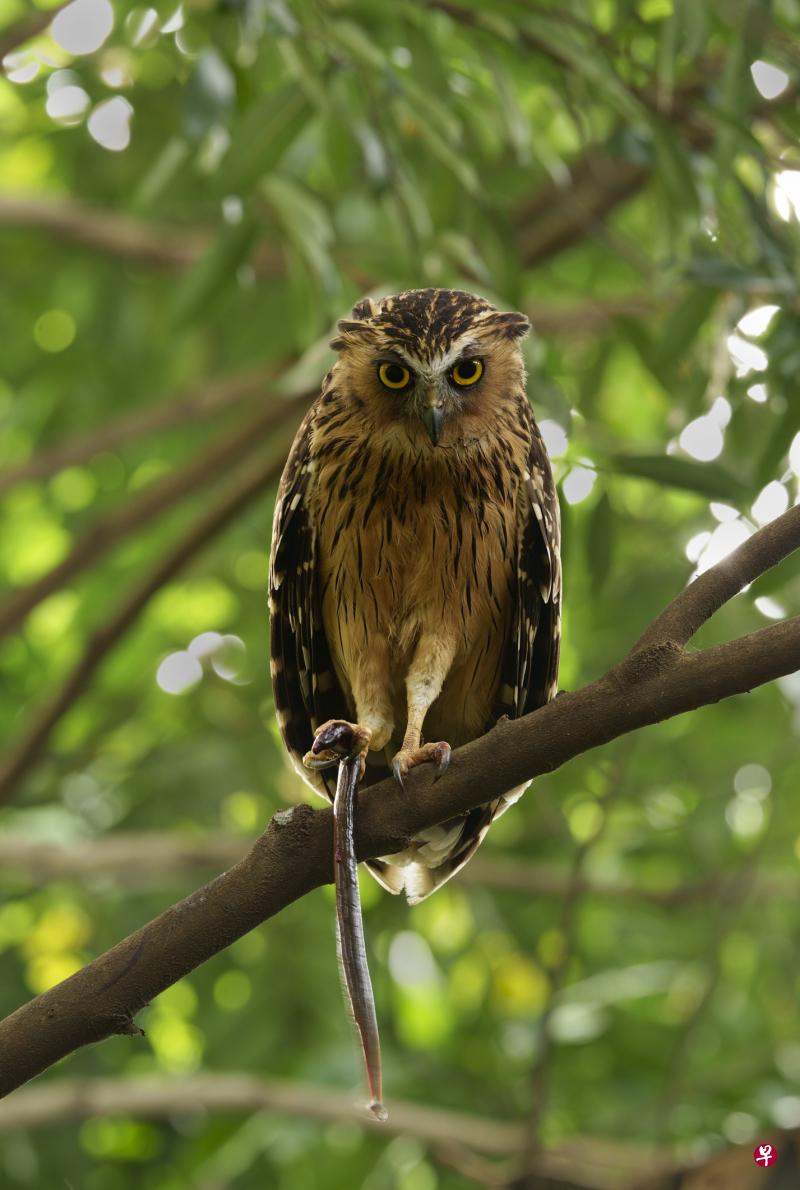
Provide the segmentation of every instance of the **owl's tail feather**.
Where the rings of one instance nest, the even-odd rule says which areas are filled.
[[[409,904],[414,905],[425,899],[460,870],[477,850],[491,823],[519,798],[527,787],[527,783],[510,791],[493,802],[447,823],[422,831],[403,852],[368,861],[366,865],[377,881],[388,891],[394,894],[405,893]]]

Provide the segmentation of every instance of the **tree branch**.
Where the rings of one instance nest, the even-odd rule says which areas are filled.
[[[53,11],[37,13],[26,17],[22,20],[4,29],[0,34],[0,61],[9,54],[46,29],[55,15]]]
[[[127,445],[145,435],[190,422],[194,422],[226,411],[254,397],[275,381],[278,370],[274,365],[260,363],[228,376],[215,379],[181,392],[170,398],[137,408],[118,418],[49,446],[17,466],[3,471],[0,475],[0,495],[20,483],[48,477],[63,468],[83,463],[100,451],[108,451],[123,444]]]
[[[222,498],[197,520],[187,534],[167,553],[100,626],[91,634],[84,653],[55,694],[42,705],[23,734],[0,761],[0,801],[8,797],[15,784],[38,759],[54,728],[89,684],[95,672],[109,651],[126,632],[155,593],[180,571],[197,553],[238,515],[240,511],[274,482],[282,470],[285,454],[285,446],[281,451],[257,462],[241,473],[236,482],[227,488]]]
[[[98,878],[133,891],[167,885],[189,876],[196,876],[237,863],[251,846],[243,837],[216,834],[201,838],[186,838],[164,832],[112,832],[99,838],[60,843],[32,841],[15,832],[0,832],[0,872],[23,876],[36,886],[67,879],[87,884]],[[667,908],[697,904],[705,907],[713,899],[727,900],[739,882],[739,873],[718,875],[671,886],[640,886],[625,882],[579,876],[563,868],[520,860],[483,848],[458,875],[463,883],[561,899],[572,888],[579,895]],[[760,899],[791,900],[797,896],[797,881],[792,877],[761,874],[754,878],[753,895]]]
[[[363,791],[358,800],[357,853],[361,859],[399,852],[420,831],[487,802],[537,776],[553,771],[570,759],[626,733],[750,689],[800,668],[800,620],[799,616],[730,642],[690,654],[660,629],[649,646],[635,649],[608,673],[579,691],[566,693],[523,719],[501,721],[493,731],[455,752],[447,776],[436,783],[424,765],[413,772],[402,792],[391,778]],[[118,1033],[132,1032],[134,1015],[156,995],[260,923],[321,884],[333,881],[331,809],[315,811],[303,805],[277,813],[249,853],[233,868],[160,915],[62,983],[23,1006],[0,1023],[0,1094],[7,1093],[81,1046]],[[800,545],[800,506],[795,506],[702,577],[704,588],[719,582],[720,593],[738,591],[751,578],[754,552],[759,551],[764,571]],[[230,499],[224,517],[269,482],[264,469]],[[693,586],[677,600],[693,598]],[[705,601],[713,611],[720,598]]]
[[[25,1089],[0,1105],[0,1132],[53,1126],[63,1122],[121,1115],[158,1119],[193,1112],[245,1113],[263,1111],[305,1117],[329,1123],[356,1123],[375,1135],[411,1135],[430,1145],[452,1144],[494,1157],[517,1153],[522,1139],[522,1125],[408,1101],[392,1100],[389,1120],[381,1123],[365,1115],[361,1108],[338,1089],[285,1080],[266,1079],[245,1073],[208,1072],[181,1077],[141,1076],[127,1078],[61,1079]],[[640,1144],[621,1144],[598,1138],[580,1136],[542,1151],[541,1171],[552,1176],[569,1177],[584,1187],[600,1190],[619,1190],[620,1182],[673,1168],[677,1158],[671,1150]]]
[[[0,639],[18,626],[31,610],[137,531],[197,489],[214,483],[234,465],[253,451],[271,431],[296,421],[299,410],[303,410],[315,394],[308,393],[290,400],[274,400],[202,452],[192,456],[184,466],[177,468],[150,484],[123,505],[92,522],[75,542],[67,557],[36,581],[15,590],[0,607]]]

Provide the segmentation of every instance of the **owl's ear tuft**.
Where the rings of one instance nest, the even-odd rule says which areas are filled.
[[[341,320],[337,323],[338,333],[330,342],[330,347],[336,351],[340,351],[348,347],[368,343],[375,340],[378,336],[378,329],[370,322],[355,318]]]
[[[524,314],[517,312],[502,312],[498,311],[489,313],[481,322],[481,327],[497,333],[501,337],[513,340],[522,339],[531,329],[531,324],[529,320]]]

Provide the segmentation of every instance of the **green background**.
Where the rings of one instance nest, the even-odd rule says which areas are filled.
[[[187,840],[252,839],[275,810],[311,796],[283,763],[267,674],[266,576],[274,481],[242,507],[126,618],[124,603],[254,468],[274,476],[302,414],[295,396],[313,390],[327,366],[330,328],[358,297],[428,284],[470,288],[530,315],[529,395],[554,453],[564,515],[565,622],[561,686],[575,690],[614,663],[695,571],[797,498],[800,463],[797,80],[800,57],[798,0],[662,0],[471,4],[190,0],[137,9],[115,0],[113,29],[93,53],[69,53],[47,31],[47,4],[0,1],[0,196],[0,614],[27,590],[26,611],[0,645],[0,728],[9,760],[88,656],[90,669],[3,789],[0,1013],[54,984],[215,872],[166,861],[122,878],[109,867],[58,878],[37,863],[33,842],[75,847],[135,831]],[[800,684],[792,678],[582,756],[535,786],[492,830],[469,870],[416,910],[363,881],[365,924],[383,1040],[387,1097],[529,1126],[544,1147],[593,1154],[609,1141],[635,1166],[645,1145],[699,1156],[800,1121],[797,868],[800,861]],[[517,1160],[444,1144],[299,1115],[183,1112],[150,1120],[131,1114],[0,1133],[0,1183],[7,1186],[335,1188],[455,1190]],[[164,994],[139,1016],[147,1038],[119,1038],[76,1054],[39,1080],[242,1072],[315,1084],[344,1109],[357,1100],[360,1073],[335,969],[332,891],[309,895]],[[800,571],[791,558],[725,607],[695,643],[730,639],[799,609]],[[230,638],[198,663],[185,650],[205,632]],[[86,558],[59,582],[46,577],[78,548]],[[760,326],[738,320],[763,306],[776,307]],[[199,679],[176,695],[164,673]],[[103,652],[103,633],[119,614],[119,631]],[[143,423],[157,409],[172,411],[153,429]],[[766,99],[765,77],[785,88]]]

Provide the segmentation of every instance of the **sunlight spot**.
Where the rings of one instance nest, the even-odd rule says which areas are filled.
[[[793,439],[789,451],[789,465],[796,477],[800,478],[800,432]]]
[[[390,52],[389,58],[395,66],[402,69],[406,69],[410,67],[412,63],[412,55],[410,50],[404,46],[396,46]]]
[[[756,60],[751,64],[750,71],[754,84],[760,95],[767,100],[772,100],[784,92],[789,83],[789,76],[785,71],[763,60]]]
[[[99,103],[90,115],[87,126],[91,136],[102,147],[111,151],[122,151],[130,144],[130,121],[133,111],[131,104],[123,97],[117,96]]]
[[[203,671],[200,662],[186,651],[181,651],[170,654],[162,661],[157,671],[156,680],[159,687],[164,691],[171,694],[180,694],[193,687],[202,679]]]
[[[755,1137],[758,1124],[757,1118],[748,1113],[736,1111],[730,1113],[722,1123],[722,1131],[727,1140],[734,1145],[739,1145],[751,1140]]]
[[[753,530],[741,518],[720,525],[714,530],[708,543],[698,560],[696,574],[701,574],[724,559],[752,535]]]
[[[760,803],[737,796],[728,803],[725,812],[725,819],[732,833],[743,839],[748,839],[758,834],[765,822],[765,813]]]
[[[749,387],[746,391],[748,397],[752,400],[758,403],[766,403],[768,396],[767,387],[763,384],[756,384]]]
[[[775,1099],[771,1106],[770,1111],[773,1120],[780,1128],[789,1129],[796,1129],[800,1124],[800,1096],[785,1095]]]
[[[539,429],[551,460],[562,456],[566,451],[568,443],[567,435],[563,428],[553,420],[545,419],[539,425]]]
[[[127,16],[125,25],[127,34],[132,45],[137,48],[147,48],[153,45],[159,36],[159,16],[157,11],[151,7],[142,9],[136,9]]]
[[[753,371],[764,371],[768,365],[768,358],[765,352],[759,347],[735,334],[730,334],[726,341],[729,354],[735,366],[737,377],[742,377]]]
[[[789,506],[789,494],[787,488],[778,481],[772,481],[764,487],[756,499],[751,508],[752,515],[759,525],[765,525],[785,512]]]
[[[206,656],[213,654],[221,645],[223,641],[223,637],[220,633],[211,631],[201,633],[194,638],[188,646],[187,651],[190,655],[198,660]]]
[[[679,441],[681,448],[694,459],[703,462],[715,460],[721,454],[724,444],[724,436],[719,424],[715,419],[708,415],[696,419],[689,423],[680,434]]]
[[[713,536],[710,531],[703,531],[692,537],[687,543],[685,547],[685,554],[688,560],[696,564]]]
[[[707,416],[721,428],[725,428],[730,421],[732,414],[732,407],[729,401],[723,396],[719,396],[714,401]]]
[[[26,84],[34,80],[38,75],[41,63],[36,55],[31,50],[21,50],[6,54],[2,61],[3,68],[8,81],[20,85]]]
[[[777,173],[774,177],[774,189],[773,198],[776,211],[784,221],[789,221],[794,214],[795,219],[800,217],[800,170],[784,170]]]
[[[67,311],[60,309],[53,309],[45,312],[36,320],[33,330],[34,339],[39,347],[44,351],[55,354],[61,352],[71,345],[76,335],[76,326],[74,318]]]
[[[74,0],[55,15],[51,27],[51,32],[55,41],[71,55],[84,55],[94,53],[102,46],[112,31],[114,22],[114,12],[110,0]]]
[[[736,519],[739,515],[738,511],[734,508],[724,503],[712,501],[709,505],[709,510],[717,521],[721,523],[725,523]]]
[[[184,15],[183,4],[178,4],[173,14],[163,25],[161,31],[163,33],[172,33],[176,32],[183,27],[184,21]]]
[[[80,123],[90,103],[89,95],[80,86],[69,85],[56,88],[49,96],[46,103],[46,113],[54,120],[67,125]]]
[[[755,599],[754,604],[757,610],[766,618],[773,620],[780,620],[785,618],[787,613],[783,606],[779,602],[768,596],[763,596]]]
[[[781,307],[774,305],[764,305],[754,308],[747,313],[737,322],[737,329],[747,336],[758,337],[764,334],[768,328],[774,316]]]
[[[100,77],[107,86],[116,89],[132,85],[133,79],[133,61],[126,50],[112,49],[104,53],[100,73]]]
[[[224,198],[222,202],[222,211],[225,222],[231,225],[239,224],[242,220],[243,216],[243,204],[240,197],[233,195],[229,195]]]
[[[218,676],[228,681],[235,682],[239,680],[245,664],[246,656],[246,647],[243,641],[238,636],[231,634],[222,635],[218,648],[211,655],[211,664],[214,671]]]
[[[598,475],[595,470],[585,467],[579,466],[571,469],[561,484],[562,493],[568,504],[575,505],[586,499],[591,492]]]
[[[412,931],[402,931],[394,936],[390,945],[388,960],[389,970],[395,982],[403,986],[410,986],[435,983],[438,977],[437,967],[428,943],[420,934]]]
[[[772,788],[772,780],[770,772],[763,765],[755,764],[747,764],[738,769],[734,777],[734,788],[737,794],[747,800],[764,801],[769,795]]]

